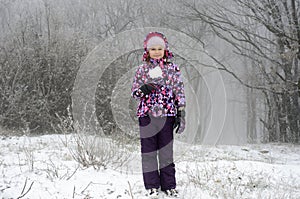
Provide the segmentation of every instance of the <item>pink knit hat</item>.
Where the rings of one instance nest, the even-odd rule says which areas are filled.
[[[149,53],[148,49],[152,47],[152,46],[159,45],[163,47],[164,47],[165,51],[165,57],[168,59],[172,59],[170,58],[174,57],[172,52],[169,49],[168,42],[166,38],[162,33],[158,32],[150,32],[146,37],[144,41],[144,48],[143,61],[146,61],[149,54]]]
[[[164,48],[166,47],[165,41],[160,37],[158,36],[154,36],[150,38],[149,37],[149,41],[148,39],[146,46],[147,44],[147,49],[148,49],[154,46],[158,45]]]

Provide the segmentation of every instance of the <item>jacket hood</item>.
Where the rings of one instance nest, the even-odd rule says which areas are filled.
[[[159,37],[163,39],[165,43],[165,57],[166,59],[170,59],[174,57],[173,53],[169,50],[169,45],[167,40],[164,34],[163,34],[159,32],[152,32],[148,33],[144,41],[144,51],[142,60],[145,61],[146,61],[149,55],[149,50],[148,52],[147,46],[149,39],[151,39],[153,37]]]

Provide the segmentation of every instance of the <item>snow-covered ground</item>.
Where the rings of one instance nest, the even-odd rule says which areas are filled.
[[[89,199],[87,198],[105,199],[128,198],[141,199],[145,197],[141,172],[141,165],[138,141],[127,140],[122,144],[113,142],[108,139],[93,137],[86,138],[73,135],[49,135],[34,137],[0,137],[0,198],[28,198],[32,199],[41,198],[68,198]],[[242,198],[253,199],[263,198],[300,199],[300,146],[278,144],[235,146],[197,146],[175,141],[175,161],[177,172],[176,174],[180,198],[191,199],[227,198],[232,199]],[[85,162],[86,165],[93,164],[89,167],[85,167],[77,161]]]

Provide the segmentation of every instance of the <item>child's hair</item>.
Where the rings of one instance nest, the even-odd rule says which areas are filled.
[[[164,50],[164,55],[162,59],[166,60],[166,62],[169,62],[168,57],[166,55],[166,50]],[[149,62],[151,58],[149,53],[148,53],[146,58],[145,61],[148,62]]]

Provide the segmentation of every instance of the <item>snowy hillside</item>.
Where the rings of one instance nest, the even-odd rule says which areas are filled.
[[[78,137],[74,135],[47,135],[38,137],[0,137],[0,198],[28,198],[33,199],[44,198],[70,198],[123,199],[139,199],[146,198],[142,180],[139,147],[138,140],[121,146],[107,139],[84,138],[86,146],[101,146],[97,149],[89,148],[80,150]],[[175,159],[178,188],[180,192],[180,198],[189,199],[201,198],[205,199],[214,198],[256,198],[276,198],[285,199],[292,198],[296,199],[300,198],[300,146],[272,144],[264,145],[230,146],[191,146],[183,142],[175,141]],[[80,157],[89,161],[86,165],[91,164],[91,167],[85,167],[73,158]],[[103,154],[96,157],[90,155],[91,149],[94,153]]]

